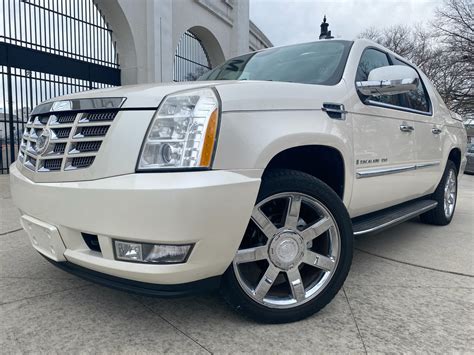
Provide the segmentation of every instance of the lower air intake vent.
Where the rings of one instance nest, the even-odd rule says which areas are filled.
[[[101,250],[97,235],[90,234],[86,233],[82,233],[82,236],[86,244],[89,248],[90,249],[94,251],[101,252]]]

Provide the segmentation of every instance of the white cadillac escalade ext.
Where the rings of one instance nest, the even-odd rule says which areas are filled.
[[[466,134],[460,118],[450,112],[429,80],[418,68],[383,47],[368,41],[323,40],[309,43],[273,48],[230,59],[195,82],[119,87],[76,94],[42,103],[33,110],[22,139],[18,161],[11,166],[11,194],[22,215],[21,221],[34,247],[45,257],[59,267],[87,279],[124,290],[162,296],[182,295],[218,286],[231,306],[264,323],[300,320],[323,308],[341,288],[351,265],[354,236],[376,231],[419,215],[426,224],[447,225],[455,211],[458,179],[465,167]]]

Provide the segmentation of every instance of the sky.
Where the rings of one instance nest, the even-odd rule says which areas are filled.
[[[318,38],[323,15],[326,15],[332,35],[336,38],[352,39],[368,27],[382,28],[388,26],[400,24],[414,24],[426,22],[433,20],[435,8],[441,4],[443,0],[336,0],[332,1],[326,0],[321,1],[315,0],[250,0],[250,18],[265,34],[272,42],[276,46],[310,41]]]

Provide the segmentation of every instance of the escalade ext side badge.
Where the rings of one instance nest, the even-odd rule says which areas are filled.
[[[326,112],[330,118],[335,119],[341,120],[345,120],[346,118],[347,111],[345,109],[343,104],[333,103],[323,103],[322,111]]]

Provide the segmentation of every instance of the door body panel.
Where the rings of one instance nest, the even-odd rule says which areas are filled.
[[[442,156],[442,142],[445,137],[445,133],[444,125],[445,121],[444,116],[449,115],[449,111],[444,105],[440,105],[434,88],[427,77],[418,71],[420,82],[417,89],[406,94],[402,95],[401,103],[407,108],[406,117],[414,122],[414,128],[416,148],[416,168],[414,176],[413,184],[418,192],[418,196],[424,196],[434,191],[441,177],[443,171],[441,166]],[[398,58],[392,57],[392,62],[397,65],[410,66]]]
[[[449,143],[452,140],[449,134],[449,121],[451,117],[450,111],[445,105],[434,87],[428,78],[421,72],[421,78],[425,84],[426,90],[430,98],[431,106],[432,116],[424,116],[416,115],[416,129],[417,151],[417,162],[422,168],[417,169],[416,173],[416,182],[424,195],[434,192],[442,177],[450,150]]]
[[[461,123],[454,119],[439,94],[426,76],[417,68],[394,53],[370,41],[357,40],[352,47],[343,77],[349,88],[348,110],[353,129],[354,155],[354,171],[352,196],[348,207],[350,215],[354,217],[398,204],[419,197],[433,193],[441,180],[449,154],[456,148],[461,152],[461,169],[465,162],[464,158],[466,135]],[[355,82],[367,80],[370,70],[387,64],[387,58],[390,65],[406,65],[415,69],[422,80],[415,91],[390,97],[364,97],[357,92]],[[405,123],[414,129],[410,132],[401,132],[400,125]],[[386,58],[372,51],[373,50],[387,54]],[[432,129],[440,129],[440,133],[434,134]],[[368,50],[372,50],[370,56],[364,56]]]
[[[412,184],[414,176],[414,165],[416,157],[415,136],[412,130],[403,131],[402,127],[413,129],[413,122],[407,120],[406,112],[396,109],[399,99],[397,95],[391,96],[385,95],[376,97],[359,94],[355,89],[355,81],[367,81],[371,70],[390,65],[390,59],[387,53],[376,48],[370,46],[365,48],[359,48],[359,57],[356,71],[353,75],[353,89],[351,112],[353,120],[354,160],[356,173],[351,202],[351,215],[355,216],[376,211],[409,200],[417,193]]]
[[[418,195],[421,196],[432,193],[436,188],[442,174],[442,141],[446,133],[445,128],[442,122],[435,122],[434,117],[426,116],[414,122],[417,153],[416,156],[416,163],[415,178],[413,182],[419,192]],[[439,134],[433,133],[434,130],[440,130]]]
[[[415,137],[414,132],[402,132],[399,127],[403,124],[412,125],[413,123],[405,119],[405,115],[390,109],[366,105],[361,102],[356,104],[352,113],[354,132],[354,160],[356,175],[351,202],[351,216],[356,216],[368,213],[410,200],[417,194],[417,189],[412,185],[415,171],[413,167],[416,159]]]

